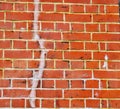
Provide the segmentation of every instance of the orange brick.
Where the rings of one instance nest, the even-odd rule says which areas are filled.
[[[84,88],[84,81],[80,80],[72,80],[71,83],[71,88]]]
[[[57,5],[56,6],[56,12],[69,12],[69,5],[59,4]]]
[[[13,99],[12,102],[12,107],[16,108],[25,107],[25,100],[23,99]]]
[[[99,88],[99,81],[97,80],[87,80],[86,83],[86,88]]]
[[[95,100],[90,99],[86,100],[86,107],[89,107],[92,108],[90,107],[95,108],[100,108],[100,100]]]
[[[74,99],[76,100],[72,100],[71,102],[72,106],[70,107],[77,108],[83,108],[85,106],[84,101],[85,100]]]
[[[56,88],[68,88],[69,86],[67,85],[69,85],[67,80],[56,80]]]
[[[56,100],[56,107],[63,107],[66,108],[64,107],[68,108],[69,106],[69,100],[61,99],[63,100]]]
[[[66,21],[71,22],[90,22],[91,20],[91,15],[86,14],[88,15],[84,14],[66,14],[65,18],[66,16]]]
[[[54,101],[52,100],[48,100],[44,99],[46,100],[42,100],[42,108],[54,108]]]
[[[65,98],[87,98],[92,96],[92,91],[90,90],[65,90],[64,93]]]

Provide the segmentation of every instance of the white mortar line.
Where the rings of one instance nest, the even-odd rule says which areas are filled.
[[[108,56],[106,54],[104,58],[105,59],[103,67],[104,68],[107,70],[108,68]]]
[[[34,34],[33,35],[33,39],[34,39],[39,42],[39,47],[41,50],[40,60],[39,67],[39,71],[37,71],[33,70],[33,78],[31,90],[30,95],[29,94],[30,99],[29,99],[31,107],[33,108],[37,107],[35,105],[36,91],[36,89],[38,85],[39,79],[43,78],[42,77],[45,65],[45,55],[47,52],[44,46],[44,40],[39,37],[38,32],[38,24],[39,10],[39,0],[34,0],[34,4],[35,8],[34,11],[34,15],[33,30]]]

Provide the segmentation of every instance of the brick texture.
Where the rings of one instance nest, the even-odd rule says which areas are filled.
[[[38,85],[36,89],[36,96],[35,100],[36,108],[44,109],[64,109],[78,109],[120,109],[120,27],[119,6],[118,4],[119,0],[39,0],[38,32],[40,38],[44,39],[44,43],[45,47],[48,51],[45,57],[45,65],[43,74],[39,81]],[[33,40],[33,36],[34,30],[33,26],[34,18],[34,11],[35,7],[34,0],[0,0],[0,109],[15,108],[24,109],[31,108],[29,101],[29,96],[31,89],[31,83],[33,75],[33,70],[38,71],[40,62],[41,49],[40,49],[38,41]],[[102,67],[107,62],[107,68]],[[105,55],[107,55],[109,59],[105,60]]]

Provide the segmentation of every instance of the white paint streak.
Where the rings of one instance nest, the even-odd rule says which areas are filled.
[[[103,68],[108,69],[108,56],[106,54],[104,58],[105,59],[104,63]]]
[[[33,78],[31,90],[29,97],[30,97],[30,104],[32,108],[37,107],[35,105],[36,91],[36,87],[37,89],[39,79],[42,78],[43,73],[45,65],[45,55],[47,52],[47,51],[44,46],[44,40],[39,37],[38,32],[38,24],[39,10],[39,0],[34,0],[35,9],[34,10],[34,17],[33,28],[34,34],[33,35],[33,39],[34,39],[39,42],[39,46],[41,50],[40,60],[39,67],[39,71],[35,71],[34,69],[33,74]]]

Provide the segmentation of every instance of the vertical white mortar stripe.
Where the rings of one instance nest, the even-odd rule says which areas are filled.
[[[42,78],[43,73],[45,65],[45,55],[47,52],[44,46],[44,40],[39,37],[38,32],[38,24],[39,10],[39,0],[34,0],[34,7],[35,5],[34,14],[33,29],[34,33],[33,34],[33,39],[34,39],[39,42],[39,47],[41,50],[40,61],[39,66],[39,70],[37,73],[34,69],[33,72],[33,77],[31,91],[29,96],[30,98],[29,102],[30,100],[30,104],[32,108],[37,107],[35,105],[36,91],[36,87],[37,89],[39,79]]]
[[[108,69],[108,56],[106,54],[104,58],[105,59],[104,63],[103,68]]]

